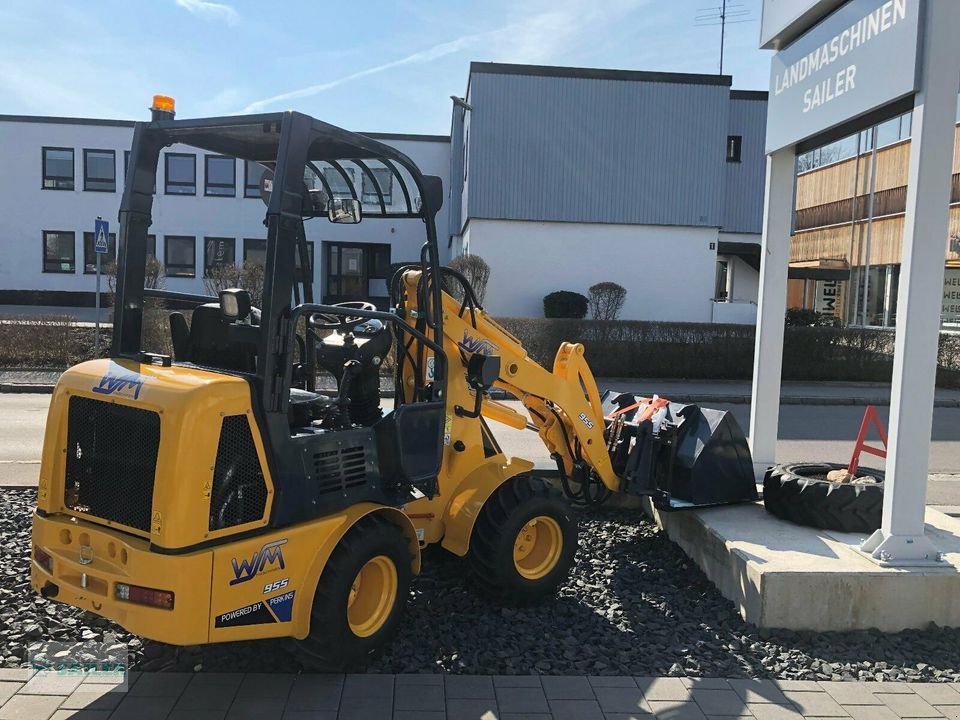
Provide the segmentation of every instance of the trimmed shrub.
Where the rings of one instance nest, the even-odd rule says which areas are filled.
[[[482,306],[484,301],[491,270],[488,264],[479,255],[461,255],[450,262],[448,267],[463,274],[471,286],[478,303]],[[454,287],[451,291],[459,300],[463,300],[461,287]]]
[[[254,307],[262,307],[264,283],[264,265],[248,261],[241,264],[231,263],[215,266],[209,269],[204,279],[204,285],[208,293],[216,296],[222,290],[233,288],[242,288],[250,294],[251,302]]]
[[[588,298],[578,293],[570,291],[555,291],[543,297],[544,312],[545,318],[582,319],[586,316],[588,307]]]
[[[626,298],[627,290],[619,284],[612,282],[601,282],[589,287],[589,305],[591,317],[595,320],[606,321],[612,321],[617,320]]]

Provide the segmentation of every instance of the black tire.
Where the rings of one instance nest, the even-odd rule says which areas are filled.
[[[767,511],[780,518],[798,524],[816,528],[856,533],[871,533],[881,527],[884,472],[861,467],[860,474],[875,476],[881,482],[868,484],[841,484],[809,477],[847,466],[829,463],[797,463],[773,466],[764,475],[764,504]]]
[[[295,642],[296,648],[307,657],[309,669],[337,671],[360,669],[382,649],[397,629],[407,602],[412,574],[408,540],[400,528],[382,516],[372,515],[362,519],[347,533],[334,550],[321,575],[313,603],[309,636],[303,640]],[[388,616],[379,629],[367,636],[360,636],[355,633],[348,620],[348,602],[353,584],[361,570],[372,560],[383,555],[391,561],[396,571],[397,586],[394,600]]]
[[[578,544],[578,524],[569,506],[563,499],[559,491],[547,486],[543,480],[527,476],[516,476],[503,483],[491,496],[484,505],[473,529],[467,559],[482,590],[503,604],[518,605],[530,604],[554,595],[559,585],[566,580],[573,563]],[[547,518],[540,530],[553,540],[553,548],[559,540],[559,550],[554,550],[555,564],[543,568],[543,574],[536,577],[524,577],[514,559],[514,545],[521,531],[534,518]]]

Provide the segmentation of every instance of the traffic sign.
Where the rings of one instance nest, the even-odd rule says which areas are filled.
[[[108,242],[109,234],[109,222],[98,218],[95,221],[95,230],[94,234],[95,238],[95,252],[99,254],[104,254],[109,252]]]

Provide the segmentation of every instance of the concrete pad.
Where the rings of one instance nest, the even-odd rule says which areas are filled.
[[[926,517],[926,533],[946,561],[942,567],[886,568],[878,566],[857,549],[865,537],[817,530],[781,521],[765,511],[762,502],[700,510],[663,513],[654,510],[647,501],[644,508],[705,573],[725,597],[734,602],[744,620],[760,627],[823,631],[877,628],[886,632],[925,627],[932,622],[943,627],[960,627],[960,521],[928,507]]]

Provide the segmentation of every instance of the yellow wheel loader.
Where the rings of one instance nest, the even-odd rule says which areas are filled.
[[[179,646],[291,636],[304,654],[329,668],[357,667],[383,646],[398,624],[425,546],[436,543],[467,560],[483,588],[505,603],[529,603],[551,595],[567,576],[577,549],[577,520],[563,495],[532,474],[533,462],[504,455],[486,421],[537,431],[556,461],[563,485],[574,499],[597,502],[611,492],[645,493],[670,506],[670,489],[656,478],[674,477],[673,465],[688,469],[680,484],[696,485],[678,435],[663,429],[653,464],[635,461],[646,435],[628,396],[608,393],[601,399],[580,345],[563,344],[550,372],[528,357],[521,344],[483,311],[465,277],[440,265],[435,224],[443,193],[440,179],[423,175],[408,157],[388,146],[295,112],[176,121],[170,99],[155,98],[152,121],[136,124],[121,209],[114,325],[110,357],[82,363],[65,371],[53,394],[46,429],[33,531],[32,586],[42,595],[98,614],[141,636]],[[267,235],[263,296],[255,307],[248,290],[237,288],[206,296],[143,287],[157,162],[164,148],[176,143],[261,164]],[[316,218],[351,226],[366,217],[422,223],[426,237],[419,262],[398,269],[389,283],[389,307],[354,298],[337,304],[315,303],[304,221]],[[732,478],[712,503],[756,497],[749,455],[734,431],[715,464]],[[146,299],[186,309],[169,312],[172,355],[142,345]],[[390,356],[395,364],[393,408],[381,408],[379,378]],[[494,386],[520,399],[526,415],[488,396]],[[317,376],[327,372],[336,379],[336,392],[317,392]]]

